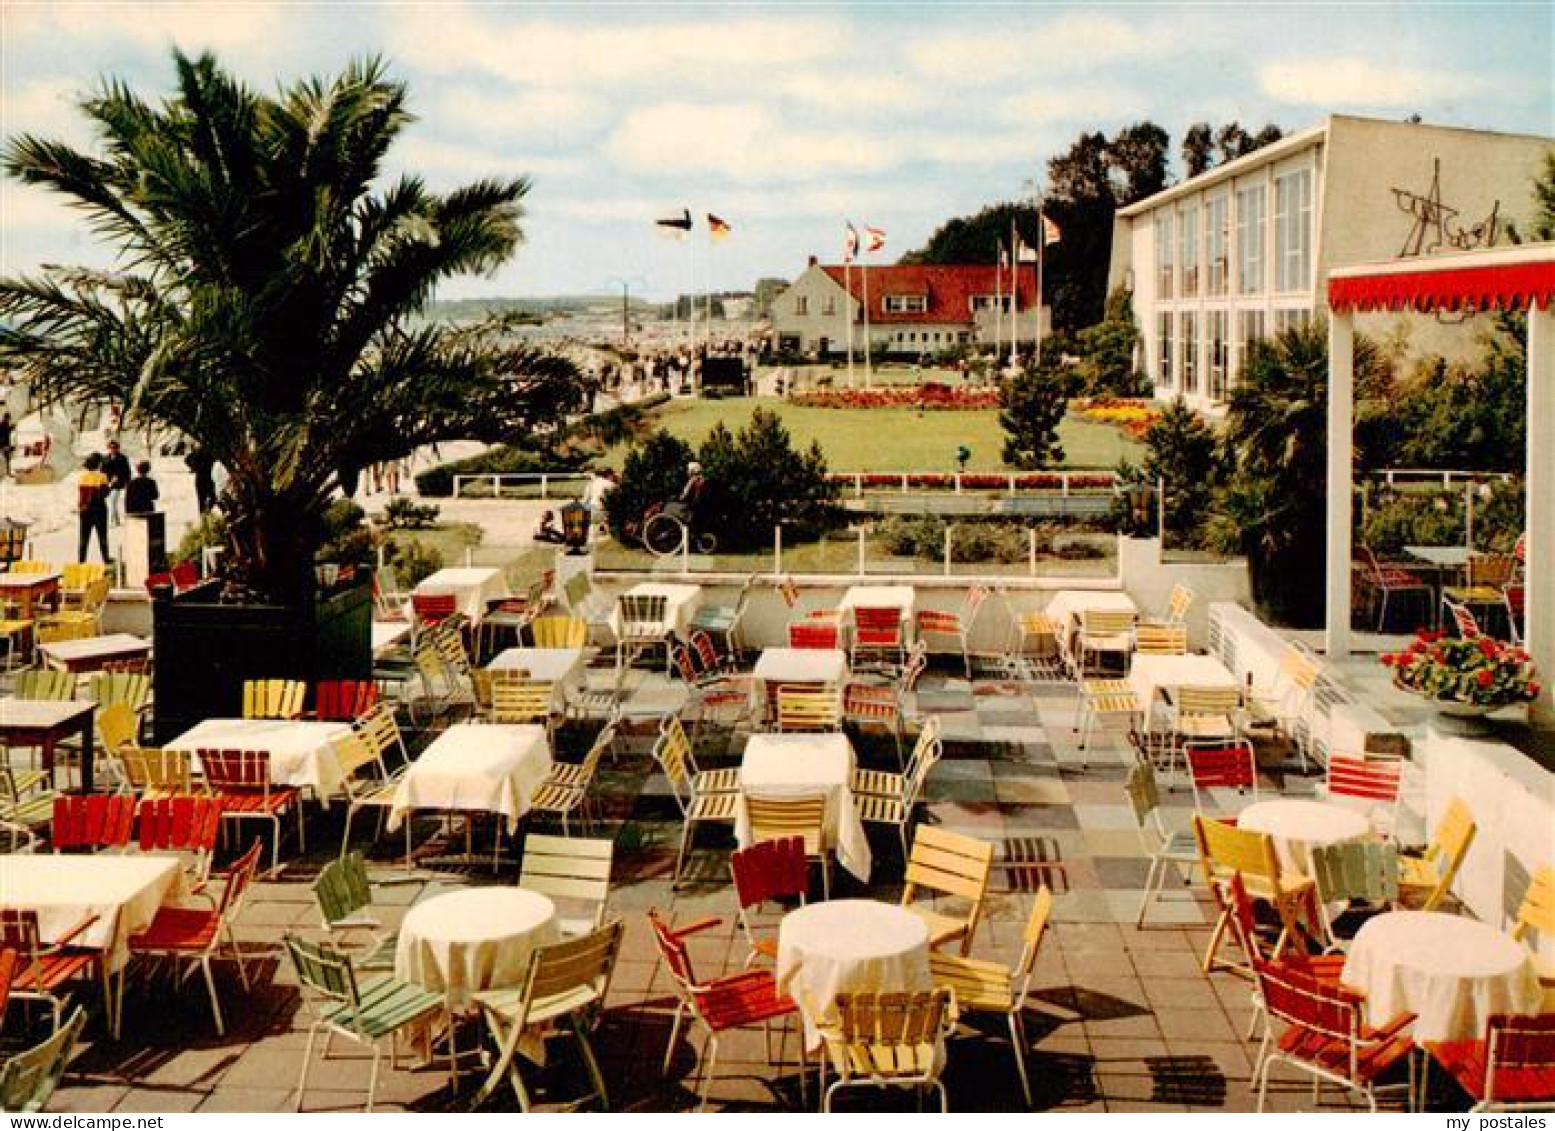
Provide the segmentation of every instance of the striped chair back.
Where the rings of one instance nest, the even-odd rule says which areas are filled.
[[[304,681],[287,679],[259,679],[245,681],[243,685],[243,717],[247,719],[273,719],[282,720],[298,718],[303,712],[306,700],[307,686]]]
[[[1313,846],[1311,852],[1312,877],[1315,882],[1321,903],[1329,903],[1357,899],[1372,902],[1394,902],[1398,899],[1400,868],[1397,846],[1391,844],[1356,841],[1327,845]]]
[[[457,607],[457,596],[450,593],[423,593],[411,592],[411,604],[415,623],[422,628],[443,622],[455,614]]]
[[[556,696],[555,681],[527,678],[518,672],[500,669],[492,672],[492,693],[491,722],[508,724],[547,723],[552,715]]]
[[[1167,655],[1186,655],[1188,648],[1186,625],[1179,623],[1140,623],[1135,630],[1135,651],[1140,654]]]
[[[77,849],[98,850],[128,847],[132,836],[136,802],[133,796],[126,794],[57,795],[54,799],[50,839],[55,852]]]
[[[1329,799],[1350,798],[1391,807],[1398,802],[1401,792],[1404,758],[1362,754],[1349,754],[1330,751],[1327,767],[1327,794]]]
[[[1201,791],[1218,788],[1251,790],[1255,801],[1257,796],[1257,780],[1254,750],[1250,742],[1243,740],[1232,742],[1189,742],[1185,744],[1185,754],[1189,769],[1196,801]]]
[[[101,706],[116,703],[124,704],[137,713],[142,711],[150,704],[150,678],[142,671],[102,671],[94,673],[90,679],[88,697]]]
[[[271,783],[269,751],[200,749],[198,755],[206,780],[213,789],[245,791],[268,791]]]
[[[76,678],[74,674],[50,669],[26,669],[16,674],[13,686],[13,695],[15,699],[52,701],[67,701],[75,698]]]
[[[168,792],[189,793],[193,788],[193,775],[190,755],[185,751],[133,746],[120,747],[116,752],[125,780],[130,788],[147,796]]]
[[[1483,634],[1480,625],[1472,611],[1468,609],[1466,605],[1444,596],[1442,601],[1447,607],[1460,636],[1466,639],[1475,639]]]
[[[524,840],[519,886],[557,901],[584,903],[593,909],[592,918],[596,926],[602,919],[608,900],[613,862],[614,844],[611,840],[574,837],[560,837],[531,833]]]
[[[841,729],[841,708],[840,699],[835,689],[828,686],[817,690],[785,685],[778,688],[778,730],[782,732],[826,732]]]
[[[838,649],[839,643],[840,627],[836,622],[823,620],[807,620],[790,623],[787,628],[788,643],[791,648],[833,650]]]
[[[752,841],[756,843],[793,838],[801,838],[807,856],[819,856],[823,850],[827,799],[825,794],[804,795],[766,796],[746,793],[745,800]]]
[[[533,646],[539,648],[581,648],[586,645],[588,637],[588,624],[581,618],[561,616],[544,616],[531,621],[528,627]]]
[[[314,701],[314,715],[319,720],[351,722],[362,716],[378,702],[379,694],[377,684],[371,680],[348,680],[321,680],[315,685]]]
[[[208,857],[216,848],[223,806],[219,799],[197,794],[180,794],[141,801],[138,814],[137,841],[142,851],[178,851],[202,853]]]

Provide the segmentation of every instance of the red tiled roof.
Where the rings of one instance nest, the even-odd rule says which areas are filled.
[[[845,271],[843,265],[822,265],[821,269],[859,301],[863,302],[867,272],[871,324],[921,324],[972,323],[969,297],[979,294],[995,294],[996,265],[928,265],[852,266]],[[1036,296],[1036,270],[1033,264],[1021,264],[1017,273],[1017,310],[1029,310]],[[920,313],[885,312],[882,295],[927,295],[927,311]],[[999,289],[1007,292],[1010,286],[1010,274],[1005,269]]]

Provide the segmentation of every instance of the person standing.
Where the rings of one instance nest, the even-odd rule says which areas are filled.
[[[216,505],[216,492],[214,480],[214,462],[210,456],[202,450],[197,449],[190,452],[184,461],[194,476],[194,484],[198,511],[203,516]]]
[[[77,503],[79,535],[78,546],[78,562],[86,562],[91,533],[96,532],[102,560],[106,565],[110,560],[108,550],[107,536],[109,480],[102,470],[103,457],[95,452],[87,456],[78,478],[78,499]]]
[[[146,515],[156,512],[159,495],[159,487],[150,474],[152,467],[150,461],[142,460],[136,466],[136,475],[125,488],[124,509],[127,515]]]
[[[107,455],[102,464],[102,472],[107,478],[109,490],[108,505],[110,520],[113,525],[119,525],[121,521],[121,497],[131,478],[131,470],[129,462],[117,440],[110,440],[107,445]]]
[[[3,477],[9,478],[11,474],[11,462],[14,451],[14,424],[10,412],[6,410],[0,418],[0,461],[3,461]]]

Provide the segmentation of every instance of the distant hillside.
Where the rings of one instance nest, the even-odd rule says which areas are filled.
[[[593,310],[620,312],[620,296],[608,294],[590,295],[565,295],[517,298],[495,296],[475,298],[434,300],[427,313],[434,319],[471,320],[494,314],[510,314],[540,316],[584,312]],[[642,311],[650,307],[648,303],[632,297],[628,303],[633,310]]]

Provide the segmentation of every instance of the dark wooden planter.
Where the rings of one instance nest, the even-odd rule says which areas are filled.
[[[263,678],[320,679],[370,679],[372,668],[371,641],[372,602],[370,576],[364,570],[360,583],[320,599],[312,610],[216,601],[218,588],[214,583],[153,601],[154,649],[154,733],[157,744],[165,743],[206,717],[239,717],[244,680]]]

